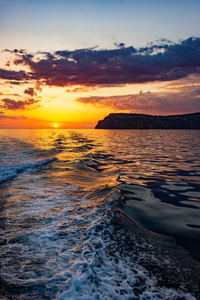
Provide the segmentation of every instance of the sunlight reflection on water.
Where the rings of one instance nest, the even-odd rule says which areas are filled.
[[[13,287],[17,296],[24,291],[24,297],[18,299],[33,299],[37,293],[37,299],[55,299],[62,290],[67,299],[78,281],[81,295],[84,295],[83,287],[87,282],[89,298],[95,286],[99,288],[97,298],[109,292],[110,287],[115,286],[115,296],[108,294],[116,299],[123,289],[118,283],[123,281],[124,259],[118,254],[116,262],[122,260],[120,264],[115,262],[116,257],[108,255],[108,249],[117,249],[117,242],[113,241],[112,212],[110,207],[115,206],[135,222],[144,228],[174,236],[186,246],[190,244],[190,250],[197,254],[199,242],[200,196],[199,180],[200,172],[200,131],[196,130],[55,130],[0,130],[2,139],[0,144],[2,185],[0,187],[2,209],[1,220],[2,227],[1,232],[2,272],[4,280],[9,284],[8,291]],[[129,283],[130,278],[137,278],[139,270],[133,266],[126,274],[126,287],[132,296],[133,288]],[[104,291],[103,287],[106,282],[104,271],[112,274],[113,280],[109,279],[108,290]],[[152,280],[148,291],[156,300],[155,284]],[[108,200],[112,191],[117,192],[118,197]],[[94,272],[100,276],[99,282],[94,283]],[[148,279],[142,269],[146,288]],[[161,298],[170,294],[163,290]],[[30,298],[27,298],[26,287],[30,293]],[[98,265],[101,265],[102,271],[98,271]],[[39,288],[43,295],[39,298]],[[141,287],[140,295],[144,292]]]

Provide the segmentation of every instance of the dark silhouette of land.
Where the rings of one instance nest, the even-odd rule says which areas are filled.
[[[159,116],[155,115],[140,114],[112,113],[107,116],[102,120],[98,121],[98,123],[94,129],[200,129],[200,112],[196,113],[179,115]]]

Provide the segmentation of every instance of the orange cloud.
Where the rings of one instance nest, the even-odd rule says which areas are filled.
[[[28,99],[24,101],[18,100],[18,101],[7,98],[3,99],[0,101],[3,103],[0,107],[1,108],[5,110],[24,110],[38,108],[41,106],[38,103],[41,101],[39,100],[35,100],[32,98]]]
[[[91,97],[81,97],[75,100],[81,103],[87,104],[91,104],[98,107],[108,107],[117,111],[127,111],[145,113],[162,114],[164,115],[169,114],[195,112],[200,112],[200,88],[197,87],[187,92],[173,93],[149,93],[151,92],[144,93],[140,92],[139,94],[123,95],[104,97],[93,96]]]
[[[24,92],[24,93],[29,95],[33,97],[33,96],[37,95],[34,89],[35,88],[28,87],[30,88],[25,89]]]

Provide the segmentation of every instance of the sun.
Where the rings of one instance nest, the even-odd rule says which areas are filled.
[[[57,128],[59,126],[56,124],[54,124],[54,128]]]

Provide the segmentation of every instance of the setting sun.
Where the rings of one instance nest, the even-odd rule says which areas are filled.
[[[59,126],[56,124],[55,123],[54,128],[57,128]]]

